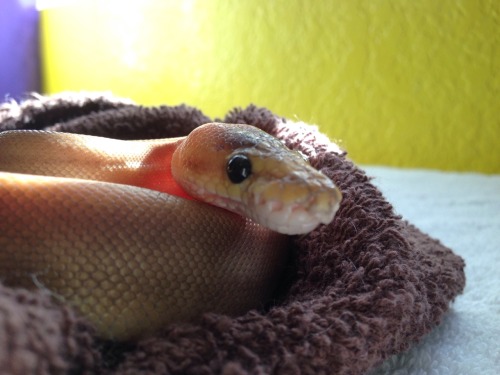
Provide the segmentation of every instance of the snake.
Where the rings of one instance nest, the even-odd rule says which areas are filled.
[[[273,295],[288,258],[290,236],[303,234],[332,221],[342,199],[341,192],[332,180],[311,166],[304,154],[287,148],[279,139],[251,125],[239,124],[207,123],[196,128],[185,137],[142,140],[122,140],[79,134],[31,130],[11,130],[0,133],[0,281],[6,286],[47,291],[55,300],[71,306],[95,327],[96,334],[105,339],[124,341],[145,337],[178,322],[197,322],[206,312],[237,316],[253,309],[263,308]]]

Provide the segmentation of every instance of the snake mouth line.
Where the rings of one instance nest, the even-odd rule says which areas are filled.
[[[259,221],[264,225],[274,230],[284,234],[295,235],[305,234],[311,231],[321,224],[328,224],[332,221],[335,214],[339,207],[339,203],[336,203],[330,210],[315,209],[315,207],[302,204],[297,204],[285,205],[281,202],[275,201],[267,201],[263,200],[257,207],[255,215],[259,217]]]
[[[214,206],[221,208],[246,217],[263,226],[280,233],[290,235],[298,235],[307,233],[311,231],[321,224],[328,224],[333,220],[334,216],[340,205],[340,201],[332,197],[327,203],[318,201],[318,197],[313,196],[306,199],[288,203],[288,204],[276,199],[270,199],[266,198],[264,193],[255,193],[247,192],[235,198],[209,191],[193,183],[185,183],[186,190],[191,191],[196,198]]]

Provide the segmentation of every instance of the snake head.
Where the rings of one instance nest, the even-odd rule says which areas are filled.
[[[247,217],[260,224],[283,234],[301,234],[308,233],[322,223],[327,224],[332,221],[342,198],[340,191],[327,176],[313,168],[301,153],[288,149],[280,140],[251,125],[210,123],[201,126],[194,130],[177,149],[172,158],[172,173],[177,182],[193,197]]]

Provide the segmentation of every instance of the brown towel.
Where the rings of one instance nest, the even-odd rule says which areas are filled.
[[[289,146],[306,154],[313,165],[332,178],[341,189],[344,197],[340,210],[330,225],[321,227],[307,235],[294,238],[290,251],[293,255],[284,282],[272,305],[262,311],[252,311],[237,317],[207,314],[199,325],[172,325],[153,337],[136,343],[124,344],[101,342],[94,337],[92,327],[66,306],[60,306],[42,291],[32,292],[0,286],[0,373],[5,374],[96,374],[362,374],[391,355],[406,350],[439,323],[452,300],[464,289],[464,261],[448,249],[396,215],[391,206],[363,172],[312,126],[279,118],[266,109],[250,106],[243,110],[235,108],[224,117],[223,122],[253,124],[280,138]],[[211,120],[198,110],[187,106],[145,108],[110,96],[65,93],[54,97],[36,96],[21,103],[7,102],[0,107],[0,131],[10,129],[42,129],[91,134],[126,139],[155,138],[185,135],[195,127]]]

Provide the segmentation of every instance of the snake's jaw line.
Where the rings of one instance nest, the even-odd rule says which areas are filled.
[[[301,180],[293,185],[288,180],[287,193],[282,192],[282,182],[277,180],[268,180],[260,181],[256,178],[253,182],[248,181],[237,194],[229,194],[227,190],[218,190],[214,193],[209,189],[205,189],[195,184],[188,184],[183,187],[196,197],[203,197],[203,200],[217,206],[249,218],[255,222],[279,233],[289,235],[296,235],[305,234],[315,229],[318,225],[331,223],[340,205],[342,197],[340,192],[330,179],[316,171],[316,189],[304,188],[305,182]],[[295,187],[295,194],[290,193]],[[306,184],[312,184],[309,179]]]
[[[292,235],[306,234],[315,229],[318,225],[331,223],[340,205],[341,197],[341,193],[332,183],[330,188],[318,192],[306,198],[300,197],[293,203],[285,204],[280,201],[263,199],[261,195],[256,201],[254,205],[256,208],[253,212],[252,219],[273,230],[283,234]]]

